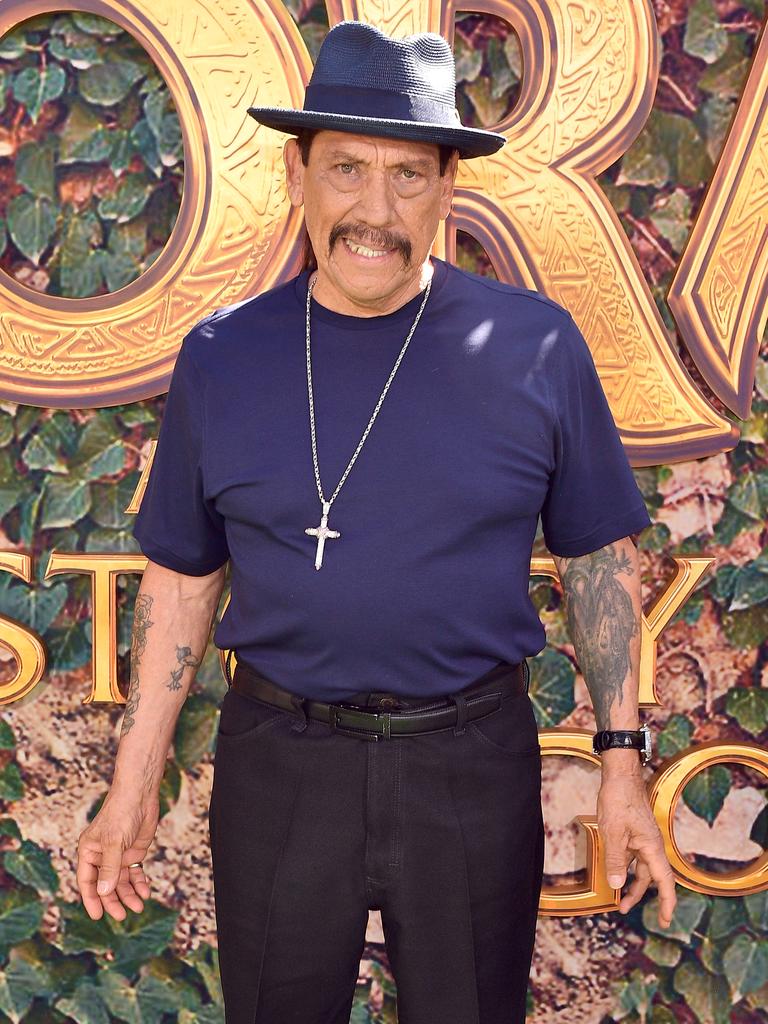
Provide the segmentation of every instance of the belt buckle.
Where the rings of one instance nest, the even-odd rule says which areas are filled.
[[[329,724],[334,731],[353,737],[377,741],[390,738],[390,734],[391,712],[367,712],[355,707],[338,704],[330,704]],[[377,727],[373,730],[356,729],[349,723],[349,719],[359,722],[362,718],[364,723],[371,722]],[[343,725],[339,722],[346,716],[347,726]]]

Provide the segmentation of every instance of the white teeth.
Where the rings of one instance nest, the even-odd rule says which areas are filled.
[[[355,243],[348,239],[345,239],[351,250],[356,253],[368,257],[372,257],[386,254],[386,250],[379,250],[371,249],[365,246]]]

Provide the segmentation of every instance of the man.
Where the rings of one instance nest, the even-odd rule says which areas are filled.
[[[121,919],[149,893],[141,863],[157,824],[157,790],[174,724],[204,650],[230,560],[232,598],[213,640],[238,658],[221,711],[209,818],[221,973],[228,1024],[347,1024],[370,909],[380,908],[401,1020],[421,1024],[512,1024],[523,1021],[543,867],[541,759],[525,660],[545,647],[545,631],[528,597],[530,558],[538,517],[562,580],[571,635],[605,736],[598,815],[609,880],[619,888],[634,857],[636,876],[619,907],[626,912],[654,881],[660,894],[659,921],[667,926],[675,905],[674,882],[640,772],[637,694],[640,603],[639,563],[631,536],[650,523],[585,342],[568,311],[542,294],[469,274],[429,255],[438,225],[449,213],[458,161],[497,151],[504,136],[462,126],[456,113],[453,57],[444,39],[428,33],[393,41],[371,25],[345,21],[329,31],[299,111],[250,108],[262,124],[295,133],[283,149],[290,202],[303,208],[314,262],[285,284],[205,317],[185,339],[177,359],[150,479],[133,530],[149,560],[136,603],[129,695],[113,786],[99,814],[81,837],[79,879],[87,912]]]

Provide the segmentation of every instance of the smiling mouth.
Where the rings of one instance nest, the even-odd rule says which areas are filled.
[[[362,256],[369,259],[384,258],[397,250],[394,249],[378,249],[369,247],[354,241],[344,236],[343,240],[348,249],[356,255]]]

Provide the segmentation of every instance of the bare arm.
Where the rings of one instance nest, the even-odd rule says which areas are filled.
[[[638,700],[642,605],[639,561],[636,547],[631,538],[626,537],[588,554],[572,557],[553,556],[562,584],[569,634],[594,707],[597,729],[637,729],[639,725]],[[600,755],[604,770],[639,771],[640,764],[637,750],[612,748]]]
[[[96,920],[106,911],[116,920],[125,920],[127,907],[139,913],[150,891],[142,868],[129,866],[142,861],[154,837],[159,817],[159,792],[167,755],[179,713],[207,646],[212,623],[223,588],[226,566],[202,577],[178,573],[149,560],[135,601],[130,660],[130,682],[111,788],[96,816],[79,836],[77,880],[86,912]]]
[[[563,589],[569,632],[594,707],[597,729],[637,729],[639,725],[638,703],[642,605],[639,561],[636,546],[628,536],[593,552],[570,558],[554,556]],[[641,899],[651,882],[657,885],[659,898],[658,919],[662,927],[669,927],[676,903],[674,874],[666,855],[663,837],[650,805],[637,749],[611,748],[601,753],[602,778],[597,804],[597,823],[602,842],[608,884],[619,891],[624,886],[628,867],[635,860],[635,876],[618,905],[624,914]]]
[[[135,602],[130,658],[130,679],[112,787],[135,794],[156,795],[160,785],[168,752],[178,716],[206,649],[224,583],[226,566],[206,576],[192,576],[178,573],[149,560]]]

